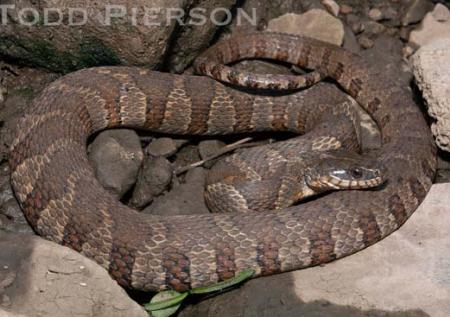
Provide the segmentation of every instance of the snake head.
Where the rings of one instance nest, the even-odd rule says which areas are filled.
[[[381,164],[375,161],[369,161],[361,156],[353,153],[341,151],[328,151],[320,154],[316,164],[307,169],[305,176],[306,183],[312,189],[317,192],[322,192],[332,190],[359,189],[364,189],[376,187],[385,182],[385,172]]]

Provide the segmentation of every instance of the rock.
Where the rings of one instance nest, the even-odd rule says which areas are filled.
[[[204,140],[206,141],[201,141],[199,144],[199,153],[202,160],[205,160],[219,153],[220,149],[227,145],[223,142],[216,140]],[[213,159],[206,162],[202,165],[206,168],[211,168],[217,161],[217,159]]]
[[[302,6],[304,11],[308,11],[314,9],[326,10],[325,6],[321,0],[302,0]],[[296,1],[299,2],[301,1]]]
[[[432,10],[433,6],[432,2],[428,0],[411,0],[406,2],[405,3],[406,7],[402,10],[403,14],[401,20],[402,24],[405,25],[416,23],[422,20],[427,13]]]
[[[374,42],[368,37],[364,35],[362,35],[358,40],[359,44],[365,49],[368,49],[373,47],[374,46]]]
[[[437,40],[438,39],[450,38],[450,21],[444,22],[438,22],[433,16],[433,14],[429,13],[425,17],[418,28],[414,30],[410,33],[409,41],[415,45],[422,46]]]
[[[380,35],[374,40],[374,44],[373,48],[362,51],[361,54],[369,64],[373,66],[376,69],[385,73],[387,77],[394,78],[399,82],[406,87],[408,88],[413,77],[412,72],[406,68],[405,69],[406,64],[403,60],[403,49],[404,45],[402,41],[396,37],[393,37],[385,33]]]
[[[340,9],[340,13],[344,15],[345,15],[349,14],[353,12],[353,8],[351,6],[344,4],[342,5],[341,5]]]
[[[206,317],[219,316],[223,317],[264,316],[282,316],[286,317],[307,316],[396,317],[407,316],[424,317],[431,316],[442,317],[450,315],[450,282],[449,278],[450,246],[448,239],[448,229],[450,225],[450,184],[439,184],[433,186],[427,197],[420,207],[400,229],[387,238],[368,248],[353,255],[325,265],[249,281],[240,287],[216,297],[209,298],[194,306],[189,306],[180,313],[179,317]]]
[[[403,51],[402,49],[404,59],[408,59],[410,56],[414,54],[415,50],[411,46],[407,45],[403,48]]]
[[[322,3],[324,5],[328,12],[332,14],[337,17],[339,14],[340,10],[340,6],[333,0],[323,0]]]
[[[174,164],[175,169],[181,168],[197,162],[201,160],[197,146],[189,145],[182,147],[176,154]]]
[[[4,101],[0,110],[0,120],[5,122],[12,120],[19,115],[21,115],[30,103],[32,99],[36,96],[49,84],[58,78],[58,75],[41,69],[36,69],[7,64],[0,64],[0,90],[3,90],[3,93],[7,92],[7,99],[4,94]]]
[[[74,0],[44,0],[37,2],[33,0],[15,1],[15,9],[8,10],[7,23],[0,23],[0,33],[2,37],[0,44],[0,55],[9,57],[34,66],[38,66],[61,73],[65,73],[87,67],[102,65],[115,65],[119,64],[144,66],[154,68],[167,61],[171,68],[183,69],[195,56],[200,51],[208,46],[224,18],[229,19],[224,13],[233,7],[235,0],[198,1],[194,0],[145,0],[127,1],[123,0],[114,2],[116,9],[103,1],[89,0],[84,1]],[[62,22],[55,26],[45,25],[44,8],[57,8],[63,12]],[[23,9],[36,10],[38,16],[37,25],[27,27],[19,23],[18,14]],[[190,17],[189,12],[195,6],[206,11],[197,13],[205,23],[196,18]],[[81,22],[79,26],[72,26],[70,21]],[[69,14],[69,9],[76,9],[75,14]],[[58,13],[52,21],[57,21]]]
[[[176,32],[167,63],[170,70],[177,73],[181,73],[199,54],[207,48],[223,22],[228,20],[229,25],[232,21],[232,15],[225,11],[231,12],[236,0],[201,0],[199,1],[184,1],[191,5],[204,10],[204,16],[208,17],[205,22],[197,25],[189,23],[197,21],[195,17],[188,17],[184,19],[185,27],[182,27]],[[189,13],[190,8],[186,6],[185,10]],[[251,14],[251,11],[247,13]],[[212,16],[214,18],[208,18]]]
[[[361,48],[355,35],[352,30],[349,26],[345,25],[344,27],[345,31],[343,47],[348,50],[354,53],[359,53],[361,49]]]
[[[428,105],[428,113],[435,121],[432,123],[431,128],[436,140],[437,145],[444,151],[450,152],[450,91],[449,87],[450,77],[450,39],[443,39],[433,42],[420,48],[412,58],[413,69],[416,81]]]
[[[135,131],[126,129],[119,129],[115,130],[108,130],[101,133],[94,140],[89,149],[89,158],[94,168],[96,176],[100,183],[116,197],[120,198],[131,189],[134,184],[143,159],[143,155],[139,138]]]
[[[139,209],[149,204],[156,196],[160,195],[167,190],[171,182],[173,174],[173,169],[171,164],[165,157],[154,157],[150,156],[145,159],[142,167],[138,175],[138,180],[134,189],[130,204]]]
[[[30,234],[34,234],[34,232],[28,223],[15,197],[11,186],[10,179],[10,170],[7,164],[3,164],[5,165],[0,166],[0,234],[2,231],[11,233]]]
[[[154,140],[150,143],[146,149],[146,152],[150,155],[154,156],[155,157],[161,156],[162,157],[169,157],[176,153],[178,149],[179,144],[176,143],[173,139],[165,137],[161,138],[159,138]]]
[[[23,315],[27,316],[70,317],[80,316],[93,317],[119,316],[148,317],[147,313],[136,303],[130,299],[124,290],[110,277],[105,269],[78,253],[70,249],[34,236],[20,235],[8,235],[0,233],[0,316],[2,316],[1,309],[5,310],[13,316]]]
[[[364,34],[368,36],[378,35],[382,33],[386,30],[386,27],[382,24],[377,22],[371,21],[365,21],[363,24]]]
[[[369,11],[369,18],[373,20],[374,21],[379,21],[383,19],[384,18],[383,13],[380,9],[376,8],[374,8]]]
[[[390,6],[382,10],[383,19],[386,20],[390,21],[394,20],[398,20],[398,18],[399,14],[397,10]]]
[[[434,19],[439,22],[445,22],[450,21],[450,11],[447,7],[440,3],[437,3],[433,11],[431,13]]]
[[[346,17],[346,19],[347,23],[355,34],[358,34],[364,31],[364,26],[360,18],[356,15],[352,14],[348,14]]]
[[[204,140],[206,141],[201,141],[199,144],[199,150],[200,156],[203,160],[215,155],[226,145],[224,142],[217,140]]]
[[[342,45],[344,36],[344,29],[343,24],[340,20],[323,10],[317,9],[313,9],[301,15],[297,14],[286,14],[270,21],[269,21],[267,30],[270,31],[287,33],[306,36],[314,38],[337,45]]]
[[[247,13],[254,13],[255,17],[255,21],[249,21],[245,19],[234,19],[233,24],[229,28],[230,33],[241,33],[245,34],[259,30],[264,30],[267,26],[267,22],[274,18],[278,17],[287,13],[302,13],[313,7],[318,8],[325,9],[319,0],[305,0],[301,1],[295,0],[275,0],[271,1],[257,0],[247,0],[245,1],[241,1],[240,7]],[[221,38],[228,36],[227,32],[222,32]]]
[[[151,205],[144,209],[143,213],[149,213],[153,215],[167,216],[180,215],[205,214],[210,213],[204,202],[204,188],[205,184],[206,170],[202,168],[195,168],[187,172],[185,179],[185,183],[173,188],[170,192],[165,195],[155,198]]]

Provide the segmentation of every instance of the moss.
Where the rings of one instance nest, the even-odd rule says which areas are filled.
[[[120,64],[120,60],[114,52],[109,48],[99,39],[95,38],[90,38],[84,39],[80,45],[78,50],[74,50],[70,52],[58,50],[51,41],[46,40],[11,36],[0,36],[0,54],[12,58],[27,65],[36,66],[48,69],[54,72],[63,73],[71,72],[79,69],[96,66],[107,65],[115,65]]]

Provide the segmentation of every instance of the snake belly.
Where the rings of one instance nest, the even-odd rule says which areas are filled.
[[[117,201],[98,183],[86,156],[86,143],[89,136],[104,129],[116,127],[130,127],[165,133],[209,135],[280,130],[304,133],[320,125],[320,107],[302,117],[303,106],[298,94],[275,96],[259,95],[233,89],[206,77],[192,77],[161,73],[133,67],[103,67],[82,70],[68,75],[52,83],[33,103],[20,120],[11,148],[10,161],[12,185],[25,215],[37,233],[50,240],[68,246],[99,263],[123,286],[137,289],[158,291],[169,288],[181,291],[218,282],[248,268],[254,269],[257,276],[294,270],[324,263],[352,254],[380,240],[400,227],[424,199],[432,183],[436,166],[435,147],[429,130],[420,110],[414,103],[410,92],[391,78],[365,64],[361,58],[338,47],[307,38],[278,34],[251,34],[237,36],[229,41],[228,52],[238,58],[251,51],[265,56],[268,52],[282,60],[311,69],[320,69],[321,73],[333,79],[371,115],[381,130],[383,147],[375,154],[386,169],[388,181],[381,190],[336,192],[317,200],[276,212],[219,214],[163,217],[140,214]]]

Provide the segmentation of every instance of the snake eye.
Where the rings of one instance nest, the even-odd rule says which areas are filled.
[[[351,173],[352,177],[356,178],[357,179],[361,178],[363,175],[363,174],[362,170],[358,168],[355,168],[351,170]]]

